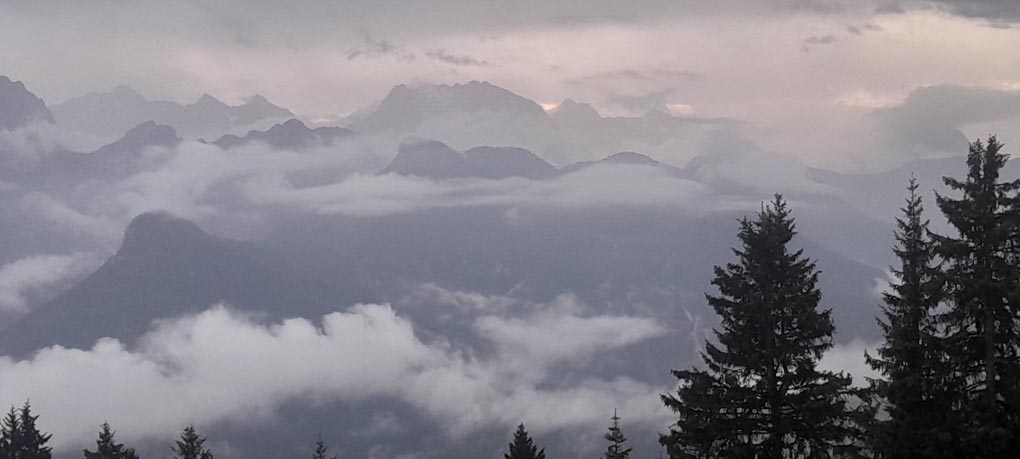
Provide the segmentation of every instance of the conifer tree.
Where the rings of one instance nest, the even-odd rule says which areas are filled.
[[[937,204],[955,231],[955,235],[935,236],[939,256],[944,259],[944,275],[951,306],[942,318],[953,387],[960,399],[955,401],[958,415],[964,419],[962,442],[969,457],[1010,457],[1020,448],[1020,307],[1017,256],[1020,209],[1017,196],[1020,180],[1001,181],[1000,174],[1008,159],[994,135],[984,144],[979,140],[971,143],[967,159],[967,176],[961,180],[944,176],[945,185],[962,194],[957,200],[937,194]]]
[[[316,448],[313,454],[313,459],[337,459],[337,456],[335,455],[330,458],[327,457],[328,448],[322,438],[321,434],[320,434],[316,443]]]
[[[36,424],[39,415],[32,415],[30,403],[26,401],[22,408],[15,410],[13,406],[2,422],[0,429],[0,459],[50,459],[52,454],[52,448],[45,445],[52,436],[39,431]]]
[[[623,448],[623,445],[627,440],[620,427],[620,418],[614,409],[614,414],[611,419],[612,422],[605,437],[610,443],[604,455],[604,459],[629,459],[632,448]]]
[[[908,186],[908,195],[902,216],[897,218],[896,245],[893,250],[901,265],[891,269],[897,280],[891,287],[892,292],[884,292],[883,319],[877,319],[886,339],[874,357],[866,354],[867,363],[884,377],[871,380],[873,390],[884,405],[888,418],[877,423],[871,435],[876,455],[889,458],[930,458],[951,456],[956,446],[947,415],[952,410],[943,388],[946,370],[935,313],[943,294],[940,274],[935,266],[933,245],[928,234],[928,220],[923,218],[923,206],[916,179],[911,177]]]
[[[175,454],[174,459],[214,459],[210,450],[204,448],[204,444],[207,439],[199,435],[193,425],[189,425],[183,429],[180,439],[175,441],[175,446],[170,448]]]
[[[513,440],[509,445],[509,452],[504,454],[504,459],[545,459],[545,455],[544,448],[539,450],[527,432],[522,422],[515,431]]]
[[[16,452],[20,449],[23,442],[21,438],[22,434],[21,421],[15,408],[12,405],[9,411],[0,424],[0,459],[8,459],[16,457]]]
[[[814,262],[804,256],[802,250],[792,250],[787,247],[797,231],[785,201],[779,195],[759,212],[756,220],[742,219],[739,234],[742,247],[733,250],[738,261],[716,268],[713,284],[719,288],[720,296],[705,295],[722,321],[715,333],[718,343],[707,342],[702,356],[706,369],[673,370],[681,385],[675,394],[662,395],[662,401],[678,415],[678,420],[661,440],[672,459],[717,457],[780,458],[821,458],[856,453],[861,411],[849,408],[849,399],[857,394],[848,375],[819,370],[816,366],[824,351],[829,350],[834,327],[829,310],[818,310],[821,294],[817,287],[819,273]]]
[[[101,426],[98,437],[96,442],[97,446],[95,451],[90,451],[87,449],[83,449],[84,459],[139,459],[134,449],[125,447],[124,445],[115,441],[114,438],[115,433],[106,421]]]

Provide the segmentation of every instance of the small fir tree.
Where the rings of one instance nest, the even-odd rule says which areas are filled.
[[[522,422],[515,431],[513,440],[509,445],[509,452],[504,454],[504,459],[545,459],[545,455],[544,448],[539,450],[527,432]]]
[[[614,409],[614,414],[611,418],[612,422],[609,427],[605,439],[611,443],[604,454],[604,459],[630,459],[631,448],[624,448],[623,445],[627,439],[622,432],[619,421],[621,419]]]
[[[96,444],[97,446],[95,451],[90,451],[87,449],[83,449],[84,459],[139,459],[134,449],[125,447],[125,445],[116,442],[114,438],[115,433],[106,421],[101,426]]]
[[[175,446],[170,448],[175,454],[174,459],[213,459],[213,455],[210,450],[204,448],[204,444],[207,439],[199,435],[192,424],[183,429],[180,439],[175,441]]]
[[[0,441],[0,459],[50,459],[52,455],[52,447],[46,446],[52,435],[40,432],[36,424],[39,416],[32,413],[30,403],[26,402],[17,412],[13,407],[4,420]]]
[[[336,455],[329,457],[327,455],[328,448],[322,438],[321,433],[318,437],[316,444],[316,448],[313,454],[313,459],[337,459]]]

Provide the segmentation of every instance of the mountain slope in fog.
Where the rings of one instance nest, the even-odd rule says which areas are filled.
[[[252,311],[274,311],[276,315],[299,314],[318,303],[309,297],[309,293],[286,281],[247,253],[244,245],[210,236],[193,223],[160,213],[140,215],[127,227],[122,247],[96,271],[59,297],[31,312],[0,336],[0,346],[4,353],[23,355],[41,347],[55,344],[88,348],[100,337],[108,336],[130,341],[146,332],[154,319],[176,317],[189,312],[199,311],[219,302],[235,304]]]

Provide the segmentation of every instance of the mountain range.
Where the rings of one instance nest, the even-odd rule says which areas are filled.
[[[146,337],[159,324],[223,303],[258,325],[296,318],[314,320],[334,312],[357,314],[361,304],[385,304],[413,327],[412,335],[473,362],[506,357],[480,323],[523,324],[534,314],[567,314],[567,322],[603,318],[644,318],[662,327],[663,333],[599,352],[597,357],[552,365],[539,384],[556,390],[593,381],[666,387],[674,382],[667,370],[692,364],[717,320],[703,298],[711,290],[712,267],[732,260],[739,219],[754,212],[774,192],[783,192],[791,203],[799,232],[794,244],[818,262],[824,307],[832,309],[840,347],[879,338],[875,317],[891,256],[893,222],[911,173],[928,189],[938,188],[942,175],[961,175],[962,158],[918,161],[882,174],[847,174],[807,167],[736,137],[733,120],[684,117],[653,111],[639,117],[602,117],[592,106],[568,100],[548,112],[530,100],[488,83],[397,86],[374,108],[345,127],[311,127],[260,97],[233,108],[207,96],[190,105],[150,101],[125,87],[80,98],[49,108],[23,86],[0,78],[0,127],[7,134],[31,124],[83,130],[116,139],[83,153],[57,146],[46,152],[1,151],[0,185],[0,268],[37,255],[91,253],[106,261],[82,276],[60,280],[70,287],[51,295],[31,295],[27,312],[0,311],[0,354],[27,363],[43,347],[58,345],[87,351],[104,337],[117,338],[128,350],[146,350]],[[235,456],[274,457],[300,450],[307,429],[330,429],[347,444],[346,455],[364,455],[384,443],[387,457],[419,453],[424,442],[431,446],[425,457],[467,457],[486,454],[504,441],[502,425],[480,425],[475,436],[450,445],[444,427],[419,406],[399,397],[319,401],[312,396],[278,407],[277,420],[258,425],[215,423],[209,428],[232,445]],[[640,448],[655,449],[655,429],[644,424],[631,435]],[[392,417],[419,436],[402,435],[400,428],[353,434]],[[385,160],[345,169],[350,157],[368,150]],[[123,235],[112,245],[90,235],[111,229]],[[184,216],[162,211],[148,200],[183,208]],[[568,441],[573,431],[549,432],[549,441]],[[1016,177],[1019,163],[1012,161],[1006,171]],[[0,290],[20,286],[0,281]]]
[[[173,127],[184,137],[197,138],[223,134],[237,128],[251,126],[261,122],[293,118],[294,114],[288,110],[275,105],[260,95],[255,95],[241,105],[231,106],[205,93],[196,102],[188,104],[166,101],[152,101],[126,86],[118,86],[106,93],[93,93],[71,99],[50,107],[56,123],[69,129],[90,133],[102,137],[114,137],[143,122],[150,121]]]
[[[325,146],[336,140],[352,137],[356,134],[349,129],[338,127],[324,127],[310,128],[298,119],[291,119],[279,124],[276,124],[264,131],[252,130],[243,136],[226,134],[211,143],[224,149],[228,149],[253,142],[261,142],[275,149],[298,150],[318,146]]]

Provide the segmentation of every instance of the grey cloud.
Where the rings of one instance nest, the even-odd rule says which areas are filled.
[[[642,93],[615,93],[607,97],[607,101],[612,104],[628,110],[637,111],[645,111],[655,109],[667,111],[666,106],[670,103],[672,98],[679,92],[673,88],[664,88],[656,90]]]
[[[347,60],[352,60],[360,58],[370,58],[386,56],[395,56],[398,60],[407,61],[414,60],[416,56],[412,53],[403,53],[400,48],[389,41],[384,39],[376,40],[370,37],[364,37],[362,45],[351,49],[346,54]]]
[[[966,151],[968,140],[961,129],[968,125],[1020,118],[1020,92],[950,85],[941,85],[917,88],[899,105],[877,110],[870,116],[876,124],[876,134],[885,146],[884,151],[896,152],[911,159],[952,154],[961,154]]]
[[[602,23],[617,23],[622,24],[634,22],[638,19],[632,14],[609,13],[602,15],[561,14],[553,16],[549,18],[549,22],[556,25],[566,26],[581,25],[588,25]]]
[[[700,81],[705,79],[705,75],[699,72],[689,70],[661,68],[639,69],[621,69],[598,73],[568,80],[566,83],[575,85],[620,82],[634,82],[663,81],[667,80]]]
[[[458,66],[488,67],[492,65],[488,61],[476,58],[469,55],[464,55],[452,54],[443,49],[432,49],[426,51],[426,56],[431,59],[439,61],[448,64]]]
[[[699,183],[674,177],[659,168],[647,166],[614,165],[592,167],[551,180],[540,181],[517,178],[496,180],[478,179],[465,179],[440,181],[389,174],[379,176],[353,175],[338,183],[309,188],[296,188],[282,175],[264,175],[247,181],[244,191],[249,200],[265,205],[279,205],[327,215],[378,216],[441,208],[460,208],[499,205],[514,206],[584,208],[603,207],[612,205],[649,206],[682,206],[690,212],[706,212],[724,204],[713,200],[708,189]]]
[[[828,35],[818,36],[812,36],[805,39],[805,43],[812,45],[825,45],[834,43],[839,40],[835,35],[829,34]]]
[[[1020,3],[1013,0],[926,0],[927,3],[957,15],[972,18],[983,19],[995,24],[1015,23],[1020,20]]]
[[[847,24],[846,27],[847,31],[852,35],[859,36],[863,35],[868,32],[872,32],[884,30],[881,27],[875,24],[867,23],[855,25],[853,24]]]

